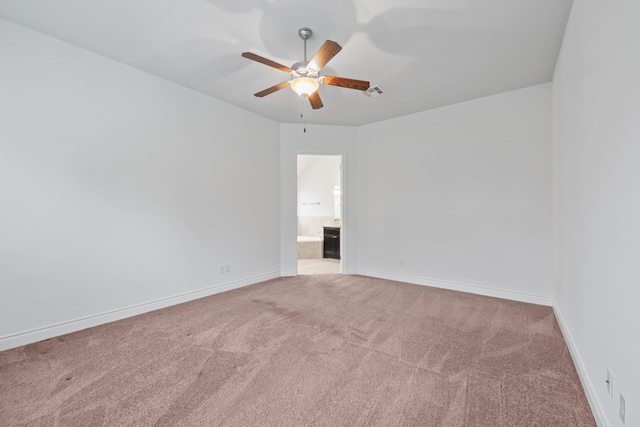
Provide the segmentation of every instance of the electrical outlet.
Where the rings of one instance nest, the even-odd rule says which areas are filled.
[[[608,395],[611,397],[613,397],[614,393],[613,392],[613,376],[609,369],[608,371],[607,369],[606,376],[606,384]]]
[[[225,273],[229,273],[230,271],[230,265],[228,264],[226,265],[225,266]]]
[[[225,266],[223,265],[222,264],[219,268],[219,274],[224,274],[225,272]]]
[[[623,424],[625,423],[626,408],[626,404],[624,396],[620,392],[620,398],[619,415],[621,419]]]

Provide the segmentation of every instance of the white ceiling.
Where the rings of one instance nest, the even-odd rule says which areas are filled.
[[[0,0],[0,17],[283,123],[301,123],[300,112],[304,108],[306,123],[342,125],[360,125],[551,81],[572,0],[181,0],[169,1],[147,0]],[[368,98],[359,91],[331,86],[320,86],[324,108],[315,110],[288,88],[260,99],[252,94],[290,78],[286,73],[241,57],[241,52],[250,51],[288,66],[303,59],[303,43],[296,31],[303,26],[310,27],[314,33],[308,44],[309,59],[327,38],[338,42],[343,48],[320,74],[367,80],[386,91],[383,96]]]

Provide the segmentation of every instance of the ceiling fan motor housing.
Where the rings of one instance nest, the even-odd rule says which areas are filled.
[[[319,74],[317,71],[308,67],[309,62],[304,61],[294,63],[291,67],[292,71],[291,73],[294,78],[299,77],[307,77],[318,78]]]

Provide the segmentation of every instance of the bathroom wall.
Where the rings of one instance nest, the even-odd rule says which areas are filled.
[[[305,236],[322,236],[324,226],[340,227],[339,215],[335,215],[335,204],[334,187],[341,187],[341,156],[315,155],[298,155],[298,175],[297,204],[298,214],[297,225],[298,235]]]

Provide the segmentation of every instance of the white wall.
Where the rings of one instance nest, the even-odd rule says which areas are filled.
[[[554,305],[571,346],[589,396],[602,425],[623,426],[618,414],[620,392],[626,396],[626,426],[640,426],[640,24],[640,2],[633,0],[606,2],[594,0],[576,0],[573,5],[554,79],[553,90],[554,202],[556,260]],[[606,394],[605,379],[607,368],[614,374],[614,398]]]
[[[356,209],[357,205],[356,174],[357,167],[356,162],[356,145],[357,130],[353,127],[314,125],[306,125],[307,131],[303,133],[303,126],[296,124],[280,124],[281,142],[281,252],[281,271],[284,276],[295,275],[297,270],[297,255],[296,251],[297,219],[296,205],[297,154],[342,155],[342,179],[343,213],[341,235],[341,255],[342,271],[346,274],[355,273],[357,261],[356,245],[357,237]]]
[[[145,310],[279,275],[280,201],[279,124],[0,19],[0,286],[0,350]],[[220,264],[231,264],[231,273],[219,274]]]
[[[358,129],[358,270],[364,274],[444,287],[545,304],[551,304],[551,261],[550,84],[545,84],[364,126]]]
[[[298,216],[334,217],[334,186],[340,186],[341,174],[341,156],[336,156],[302,155],[298,157],[297,192],[297,196]],[[301,157],[305,159],[304,166],[301,163]],[[301,166],[305,169],[301,170]]]
[[[537,86],[357,128],[325,126],[280,125],[96,55],[0,20],[0,263],[0,349],[278,275],[296,274],[296,154],[344,154],[345,162],[343,241],[349,242],[343,270],[548,304],[551,296],[550,237],[550,85]],[[640,28],[637,24],[640,4],[634,0],[605,1],[575,0],[553,83],[554,230],[554,305],[600,424],[618,426],[618,392],[627,399],[627,426],[640,424],[640,339],[640,220],[640,119]],[[614,372],[615,398],[606,397],[603,379],[607,368]],[[220,264],[231,264],[231,273],[218,275]]]

